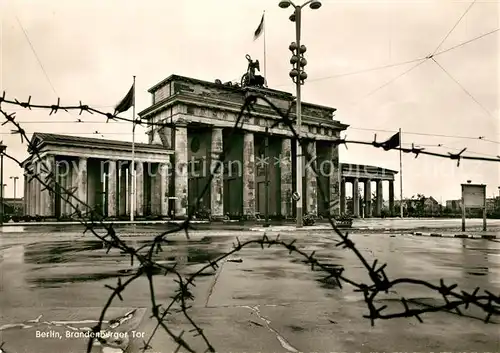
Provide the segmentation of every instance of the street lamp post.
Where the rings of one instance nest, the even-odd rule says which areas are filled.
[[[264,167],[265,169],[265,226],[268,227],[269,225],[269,166],[267,162]],[[269,156],[269,140],[268,136],[269,134],[269,130],[267,126],[266,125],[265,134],[265,155],[264,157],[266,161]]]
[[[289,72],[291,77],[296,86],[296,99],[297,135],[298,135],[296,151],[296,190],[294,199],[296,202],[296,213],[297,227],[303,227],[303,203],[301,195],[302,191],[302,179],[303,175],[302,166],[302,148],[300,143],[301,139],[302,122],[301,111],[301,86],[307,78],[307,74],[303,69],[307,62],[303,55],[306,51],[306,47],[300,44],[301,30],[301,11],[303,7],[309,4],[311,9],[319,9],[321,6],[321,2],[317,0],[311,0],[299,6],[288,0],[283,0],[279,2],[279,6],[286,9],[291,5],[295,8],[294,12],[290,17],[290,21],[295,22],[296,36],[296,41],[290,44],[289,48],[293,55],[290,61],[294,68]]]
[[[4,202],[3,171],[3,159],[4,153],[6,149],[6,146],[1,143],[3,142],[0,142],[0,183],[1,187],[0,194],[0,225],[3,225],[4,215]]]
[[[15,200],[16,198],[17,182],[17,180],[20,178],[16,176],[12,176],[9,178],[14,180],[14,189],[13,196]]]

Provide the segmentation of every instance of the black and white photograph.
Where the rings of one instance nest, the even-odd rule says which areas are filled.
[[[0,0],[0,353],[473,353],[500,352],[500,1],[494,0],[106,0]]]

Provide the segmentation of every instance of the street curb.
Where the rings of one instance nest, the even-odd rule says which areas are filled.
[[[185,221],[181,220],[158,220],[130,221],[118,221],[104,220],[98,223],[107,224],[120,225],[158,225],[171,223],[181,224]],[[12,222],[4,223],[0,226],[10,227],[21,226],[53,226],[76,225],[82,225],[82,223],[78,221],[66,221],[62,222],[54,221],[40,222]],[[198,220],[193,220],[189,223],[196,224],[210,224],[210,221]],[[87,220],[86,222],[91,222]]]
[[[430,237],[454,238],[469,239],[486,239],[490,240],[495,239],[498,237],[495,235],[481,235],[459,234],[451,234],[433,233],[411,232],[410,234],[415,236]]]

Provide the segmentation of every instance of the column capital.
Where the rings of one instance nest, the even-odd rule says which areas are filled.
[[[179,118],[175,121],[174,122],[175,128],[180,127],[186,128],[189,122],[185,119],[183,118]]]

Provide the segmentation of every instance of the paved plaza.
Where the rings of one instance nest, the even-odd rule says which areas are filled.
[[[497,352],[500,345],[498,333],[500,318],[495,316],[489,325],[480,320],[486,316],[476,310],[463,311],[468,317],[460,317],[452,313],[424,314],[422,324],[415,318],[378,321],[373,328],[363,316],[368,312],[362,297],[350,284],[339,288],[332,282],[323,281],[324,274],[304,263],[300,256],[278,247],[264,248],[254,244],[199,277],[192,291],[195,297],[190,313],[192,318],[203,330],[217,352],[444,352]],[[115,286],[119,276],[124,280],[137,265],[131,266],[129,257],[114,249],[107,254],[103,244],[90,234],[82,235],[81,226],[4,226],[1,234],[0,267],[2,278],[0,292],[0,340],[5,343],[2,349],[10,353],[85,352],[87,341],[83,335],[87,328],[93,326],[111,292],[104,285]],[[388,278],[405,277],[418,278],[438,284],[441,277],[448,284],[458,284],[461,290],[472,291],[477,287],[496,293],[500,293],[500,244],[498,239],[468,239],[413,236],[404,230],[424,224],[445,233],[455,233],[460,226],[460,220],[356,220],[351,237],[370,264],[375,259],[387,264]],[[193,231],[189,240],[181,232],[171,236],[156,259],[164,264],[178,263],[178,269],[185,275],[192,274],[205,264],[231,249],[236,237],[243,241],[262,237],[262,230],[216,230],[207,228]],[[94,346],[93,352],[139,352],[142,345],[142,334],[147,339],[154,328],[148,284],[145,278],[140,278],[123,292],[123,301],[114,300],[106,319],[122,318],[125,322],[115,330],[129,333],[125,339]],[[295,245],[309,254],[316,250],[316,258],[329,265],[344,267],[346,276],[357,281],[367,281],[367,275],[353,254],[336,246],[338,240],[333,233],[317,228],[295,231],[290,227],[271,227],[267,232],[270,238],[280,233],[280,238],[286,241],[297,240]],[[403,296],[419,307],[443,303],[439,294],[418,286],[401,286],[380,297],[378,305],[387,305],[390,312],[401,310],[403,305],[397,299]],[[146,243],[165,226],[159,225],[116,225],[117,231],[130,246],[138,247]],[[202,339],[195,336],[189,323],[182,314],[168,315],[167,325],[175,334],[185,330],[183,337],[196,351],[203,352],[206,348]],[[173,277],[158,274],[155,278],[155,290],[158,303],[167,303],[177,288]],[[177,346],[162,330],[152,339],[150,352],[172,353]],[[472,233],[480,234],[480,220],[468,222]],[[497,233],[500,223],[489,220],[489,233]]]

